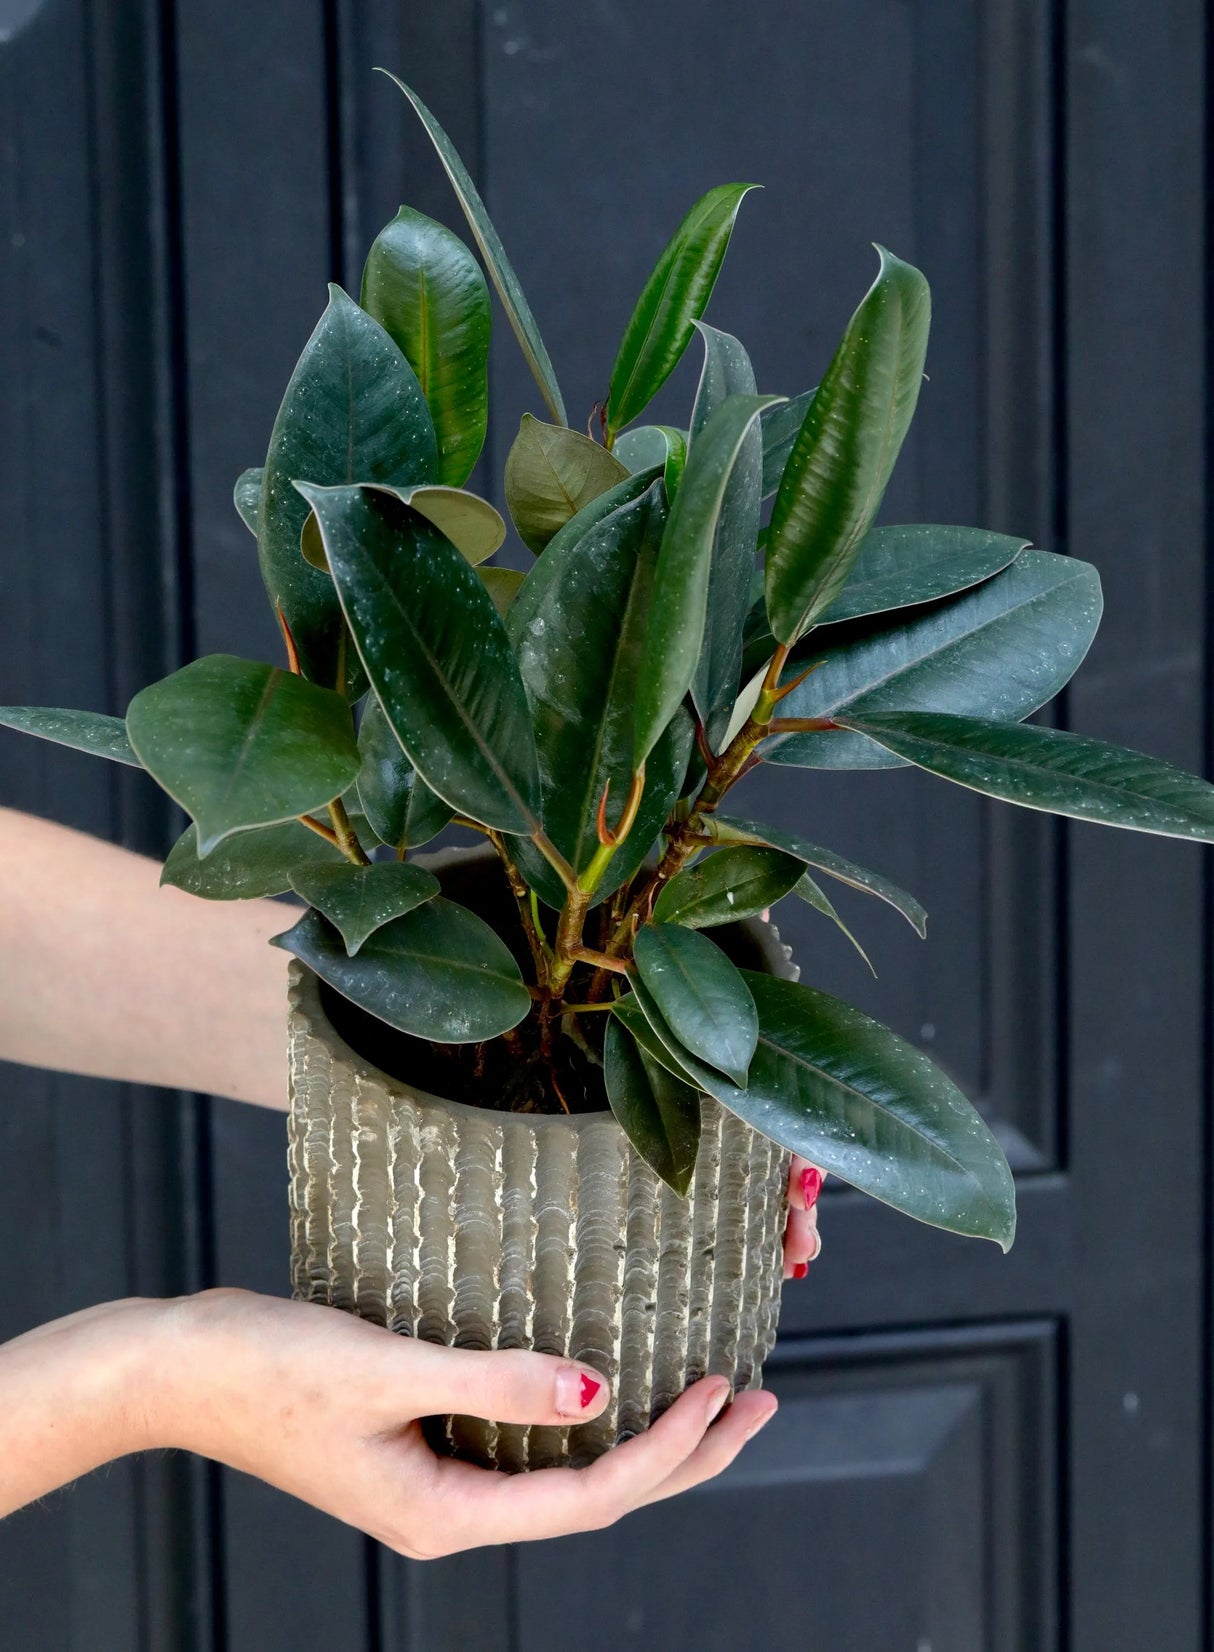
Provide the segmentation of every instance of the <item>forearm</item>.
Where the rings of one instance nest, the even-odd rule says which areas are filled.
[[[283,1109],[287,1104],[286,1023],[286,954],[266,942],[291,923],[290,911],[270,899],[211,903],[159,882],[161,864],[71,829],[0,806],[0,955],[6,962],[4,993],[0,995],[0,1058],[53,1069],[220,1095]]]

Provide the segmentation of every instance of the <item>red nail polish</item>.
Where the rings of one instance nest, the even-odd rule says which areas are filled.
[[[821,1172],[815,1167],[807,1167],[802,1173],[801,1177],[804,1205],[806,1212],[812,1209],[816,1202],[822,1186],[823,1180]]]
[[[794,1279],[801,1279],[807,1276],[809,1264],[802,1262],[795,1264],[793,1275]]]
[[[580,1387],[580,1397],[582,1408],[588,1407],[603,1384],[582,1373]]]

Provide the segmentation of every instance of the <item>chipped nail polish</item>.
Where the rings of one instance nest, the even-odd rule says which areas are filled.
[[[603,1385],[583,1372],[581,1377],[580,1388],[580,1395],[581,1405],[584,1410],[589,1406]]]
[[[802,1173],[801,1178],[804,1206],[807,1212],[813,1208],[819,1195],[823,1181],[822,1173],[815,1167],[807,1167]]]
[[[801,1279],[807,1276],[808,1270],[808,1264],[805,1262],[801,1262],[794,1265],[793,1276],[796,1279]]]
[[[556,1410],[564,1417],[578,1417],[593,1402],[603,1385],[601,1380],[573,1366],[565,1366],[557,1372],[555,1383]]]

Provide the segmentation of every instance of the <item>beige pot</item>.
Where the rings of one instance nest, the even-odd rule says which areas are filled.
[[[436,1097],[389,1076],[354,1051],[331,1025],[315,973],[293,957],[289,972],[290,1124],[292,1275],[295,1297],[331,1304],[408,1335],[465,1348],[530,1348],[584,1360],[611,1378],[612,1403],[594,1422],[562,1428],[503,1425],[460,1416],[435,1419],[429,1433],[438,1450],[509,1471],[591,1461],[614,1444],[644,1430],[691,1382],[708,1373],[725,1375],[737,1390],[760,1385],[762,1364],[774,1342],[781,1286],[788,1155],[709,1098],[702,1098],[703,1137],[692,1190],[683,1200],[663,1184],[631,1147],[609,1110],[569,1117],[501,1112]],[[752,962],[793,978],[797,974],[772,927],[752,921],[735,929]]]

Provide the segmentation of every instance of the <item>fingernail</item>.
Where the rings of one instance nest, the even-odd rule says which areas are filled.
[[[710,1400],[707,1412],[707,1420],[710,1424],[721,1412],[730,1397],[730,1388],[727,1386]]]
[[[580,1416],[585,1409],[590,1406],[604,1385],[602,1381],[576,1367],[568,1366],[558,1371],[555,1384],[556,1394],[556,1408],[563,1416]]]
[[[801,1177],[804,1205],[806,1212],[812,1210],[818,1198],[823,1182],[822,1173],[815,1167],[808,1167],[802,1173]]]
[[[774,1407],[752,1424],[745,1437],[746,1441],[752,1439],[771,1419],[775,1415],[776,1407]]]
[[[804,1262],[795,1264],[793,1271],[793,1277],[796,1279],[801,1279],[807,1276],[808,1270],[808,1264]]]
[[[821,1236],[816,1228],[812,1230],[815,1243],[815,1247],[811,1255],[808,1260],[812,1262],[816,1260],[822,1249],[822,1241]]]

